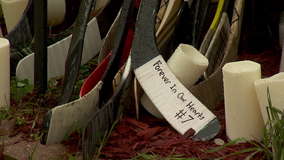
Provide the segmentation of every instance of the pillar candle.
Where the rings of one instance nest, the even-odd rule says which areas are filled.
[[[267,87],[269,87],[270,96],[271,98],[272,106],[277,108],[282,111],[284,110],[284,105],[283,107],[284,101],[284,73],[282,72],[277,74],[276,74],[271,77],[263,79],[256,80],[254,83],[257,96],[263,119],[263,122],[266,123],[268,119],[267,113],[267,109],[266,108],[268,105],[267,91]]]
[[[188,89],[196,83],[196,82],[203,73],[207,67],[208,65],[208,59],[203,55],[196,49],[193,46],[185,44],[180,44],[169,59],[167,63],[169,67],[173,73],[182,84]],[[151,101],[148,96],[144,93],[141,98],[140,101],[144,108],[154,116],[158,118],[163,118],[162,114],[161,114]]]
[[[24,12],[27,5],[29,1],[30,0],[1,0],[1,3],[3,12],[8,33],[13,29],[20,19]]]
[[[260,141],[263,137],[263,130],[264,124],[262,118],[261,112],[258,104],[257,97],[254,87],[254,81],[255,81],[261,78],[261,67],[258,63],[246,60],[248,61],[244,61],[232,62],[225,64],[222,70],[223,74],[224,96],[225,111],[226,127],[226,132],[229,139],[233,140],[240,137],[243,137],[249,140],[252,140],[256,138]]]
[[[65,0],[48,0],[48,18],[47,16],[48,20],[48,25],[52,26],[56,26],[61,24],[63,21],[65,17],[66,9],[66,5]]]
[[[1,72],[0,81],[0,107],[10,105],[10,45],[9,40],[8,40],[4,38],[0,38],[0,62],[1,60],[0,67],[0,74]]]

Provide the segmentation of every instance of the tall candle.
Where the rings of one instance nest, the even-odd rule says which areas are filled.
[[[0,38],[0,62],[1,60],[0,67],[0,74],[1,72],[0,81],[0,107],[7,106],[5,105],[10,105],[10,45],[9,40],[8,40],[4,38]]]
[[[263,130],[264,124],[262,118],[261,112],[258,103],[256,93],[254,87],[254,81],[261,78],[261,67],[258,63],[250,61],[240,61],[236,62],[232,62],[225,64],[222,69],[223,73],[224,96],[225,108],[226,132],[228,137],[232,140],[237,139],[235,138],[243,137],[247,139],[252,140],[256,138],[260,141],[263,137]]]
[[[3,12],[8,33],[13,29],[20,19],[24,12],[27,5],[29,1],[30,0],[1,0],[1,3]]]
[[[56,26],[61,24],[63,21],[65,17],[66,9],[66,7],[65,0],[48,0],[48,25],[52,26]]]
[[[283,99],[284,93],[284,73],[282,72],[277,74],[276,74],[273,76],[268,78],[256,80],[254,83],[257,96],[263,119],[263,122],[266,123],[268,119],[266,106],[268,106],[267,89],[268,86],[269,88],[269,89],[272,105],[282,111],[284,110],[284,105],[283,107],[284,101],[284,97]]]
[[[193,46],[185,44],[180,44],[174,52],[173,54],[170,58],[167,63],[169,67],[174,74],[177,78],[185,87],[189,89],[192,85],[193,86],[208,66],[208,59],[203,55],[196,49]],[[154,116],[158,118],[163,118],[162,114],[161,114],[151,101],[148,96],[144,93],[141,98],[140,101],[144,108]]]

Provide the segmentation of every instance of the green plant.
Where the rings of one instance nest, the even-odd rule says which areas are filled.
[[[148,151],[144,153],[136,153],[139,155],[136,157],[132,158],[132,160],[141,160],[139,159],[143,160],[141,159],[146,160],[150,160],[157,159],[155,160],[163,159],[158,155],[157,155],[151,151]]]
[[[37,144],[34,149],[30,158],[29,159],[29,160],[33,160],[33,157],[35,152],[38,145],[39,144]]]
[[[15,101],[19,101],[22,97],[31,92],[34,87],[33,85],[30,85],[28,79],[26,79],[19,81],[17,77],[16,76],[12,76],[11,79],[11,93],[12,97]]]
[[[169,155],[168,157],[164,158],[158,155],[157,155],[151,151],[148,151],[144,153],[138,153],[137,152],[138,156],[131,159],[132,160],[200,160],[197,158],[179,158],[185,156],[183,155]],[[174,150],[173,151],[174,153]]]
[[[25,117],[19,118],[21,117],[17,117],[16,124],[19,125],[25,125],[26,124],[26,120]]]
[[[100,146],[97,154],[95,159],[98,160],[99,157],[101,153],[101,151],[107,142],[108,139],[116,124],[116,121],[115,121],[112,126],[110,130],[111,131],[106,131],[102,141],[101,140],[101,145]]]
[[[58,83],[58,79],[63,78],[61,77],[53,77],[55,78],[51,78],[49,79],[47,84],[49,84],[47,86],[49,91],[52,91],[57,89],[57,86],[59,82]]]
[[[92,66],[92,64],[90,63],[87,64],[83,66],[80,66],[80,68],[79,73],[82,74],[87,77],[88,76],[91,74]]]
[[[79,141],[77,146],[76,157],[78,156],[78,153],[81,141],[81,135],[83,132],[84,127],[80,127],[79,123],[76,121],[75,120],[71,127],[70,126],[67,132],[64,137],[65,142],[67,139],[70,139],[72,138],[69,138],[72,130],[73,130],[75,124],[77,126],[76,129],[76,131],[79,136]],[[78,158],[73,157],[71,154],[67,153],[65,153],[70,159],[74,159],[74,160]]]
[[[269,88],[267,88],[268,104],[269,105],[267,108],[268,120],[264,129],[264,133],[263,148],[265,148],[267,157],[268,160],[273,159],[284,159],[284,142],[283,144],[284,138],[284,112],[283,112],[276,108],[272,106],[271,97],[270,98]]]
[[[269,159],[278,160],[283,160],[284,158],[284,142],[283,144],[284,138],[284,110],[283,112],[276,108],[272,106],[272,104],[270,94],[268,86],[267,89],[267,97],[268,103],[267,110],[268,120],[265,125],[264,130],[264,139],[261,141],[257,140],[258,143],[253,142],[248,140],[244,138],[238,138],[220,147],[215,148],[204,152],[209,153],[213,152],[231,145],[246,141],[254,145],[255,147],[248,148],[241,150],[229,155],[219,158],[217,159],[223,159],[230,156],[245,153],[250,153],[246,158],[246,159],[250,159],[251,158],[256,154],[260,152],[264,153],[262,158],[264,159],[271,160]]]
[[[152,159],[159,160],[199,160],[199,158],[181,158],[185,156],[183,155],[173,155],[174,151],[175,153],[175,148],[174,148],[171,153],[170,155],[165,158],[162,157],[152,152],[153,151],[148,151],[144,153],[138,153],[137,152],[138,156],[131,159],[132,160],[141,160],[139,159],[148,160],[154,160]]]
[[[36,141],[39,140],[40,140],[39,131],[36,132],[32,134],[30,134],[30,137],[33,137]]]
[[[71,160],[76,160],[78,159],[74,157],[70,154],[66,153],[66,154],[69,158]]]
[[[84,127],[80,127],[78,122],[75,120],[73,124],[71,125],[73,126],[70,126],[64,137],[64,141],[66,141],[69,137],[71,133],[71,131],[72,131],[75,124],[76,124],[77,128],[76,128],[79,135],[83,132]]]
[[[12,110],[11,112],[10,106],[5,106],[7,107],[1,107],[0,110],[0,118],[1,120],[6,119],[8,119],[12,117],[13,115],[12,114]]]

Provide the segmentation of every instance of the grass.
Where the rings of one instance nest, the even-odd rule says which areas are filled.
[[[266,122],[266,126],[264,129],[264,141],[263,146],[266,152],[265,152],[267,156],[266,156],[268,160],[273,159],[284,159],[284,142],[283,144],[284,138],[284,112],[283,112],[276,108],[272,106],[271,98],[270,97],[269,90],[267,87],[268,97],[268,102],[269,106],[267,108],[268,119],[270,119]]]
[[[76,126],[76,131],[75,131],[79,138],[76,152],[74,153],[66,153],[68,152],[64,153],[71,159],[77,159],[79,152],[80,142],[81,144],[82,139],[82,135],[84,127],[81,127],[77,121],[74,121],[74,122],[70,128],[69,128],[67,133],[66,133],[64,137],[64,141],[68,141],[66,140],[70,139],[71,131],[74,127],[75,124]],[[75,157],[71,156],[75,154]]]
[[[98,159],[101,153],[101,151],[107,142],[108,139],[114,128],[116,124],[116,121],[115,121],[112,126],[110,130],[111,131],[106,131],[105,135],[104,136],[102,142],[101,140],[101,144],[98,150],[98,152],[96,156],[95,160],[99,160]]]
[[[16,76],[12,76],[10,82],[11,95],[10,99],[6,99],[6,105],[0,107],[0,121],[5,119],[9,120],[14,118],[16,121],[16,126],[22,126],[26,127],[26,122],[28,121],[35,120],[31,125],[31,129],[28,130],[29,134],[29,137],[35,140],[40,140],[39,131],[34,130],[40,127],[37,123],[37,120],[42,119],[46,112],[53,108],[57,106],[57,103],[59,99],[62,88],[62,84],[63,76],[53,78],[49,79],[48,84],[48,91],[44,94],[39,94],[36,87],[35,89],[33,85],[30,85],[28,79],[20,80]],[[81,88],[84,81],[91,73],[97,64],[97,56],[89,62],[83,66],[80,67],[79,75],[77,79],[77,82],[72,95],[71,101],[78,99]],[[82,131],[82,129],[77,129],[79,135]],[[79,148],[79,141],[77,148]],[[11,103],[9,106],[9,100]]]
[[[263,153],[263,155],[262,159],[273,160],[283,160],[284,158],[284,142],[283,144],[284,138],[284,110],[283,112],[272,105],[271,96],[270,98],[269,88],[267,88],[267,96],[268,104],[267,109],[268,121],[267,121],[263,130],[264,135],[264,139],[262,141],[256,140],[259,143],[256,143],[252,141],[247,140],[244,138],[238,138],[220,147],[215,148],[204,152],[209,153],[215,152],[220,149],[224,148],[231,145],[246,141],[250,143],[256,147],[247,148],[236,152],[232,154],[228,155],[218,158],[219,159],[217,160],[226,158],[230,156],[246,153],[250,153],[246,158],[246,160],[253,158],[254,155],[261,152]]]
[[[231,145],[237,144],[245,141],[251,143],[254,147],[243,149],[234,153],[219,158],[217,160],[240,154],[248,153],[247,159],[253,158],[257,154],[261,152],[263,156],[262,159],[268,159],[266,160],[277,159],[284,159],[284,142],[283,144],[284,136],[284,112],[276,108],[272,105],[271,96],[270,98],[269,88],[267,88],[267,96],[268,104],[267,109],[268,119],[263,130],[264,136],[264,140],[255,142],[247,140],[244,138],[238,138],[220,147],[209,150],[203,152],[210,153],[218,151],[219,149],[223,149]],[[34,107],[30,106],[36,106],[38,110],[48,110],[48,108],[41,108],[39,104],[31,101],[32,98],[27,101],[27,102],[22,104],[20,99],[20,106],[16,110],[10,106],[5,106],[0,109],[0,118],[3,119],[17,118],[16,121],[17,125],[24,125],[26,121],[25,117],[17,117],[17,115],[29,114],[33,113],[35,117],[35,121],[32,126],[33,129],[38,118],[39,112],[34,113]],[[33,87],[29,85],[26,80],[22,81],[16,80],[18,79],[14,77],[11,81],[11,90],[20,91],[18,96],[12,92],[13,96],[17,100],[22,97],[24,93],[27,94]],[[137,153],[137,157],[134,157],[133,160],[140,159],[166,159],[150,151],[143,153]],[[101,153],[101,151],[107,142],[112,130],[114,129],[115,123],[114,123],[110,131],[105,133],[104,137],[98,150],[96,158],[98,159]],[[56,87],[58,83],[57,79],[51,79],[49,82],[49,90],[53,92],[60,93]],[[165,158],[168,159],[183,159],[182,156],[184,155],[171,155],[174,153],[174,149],[172,154]],[[90,71],[90,65],[82,68],[81,73],[88,75]],[[77,92],[79,92],[81,83],[82,81],[78,81],[78,85]],[[71,159],[78,159],[67,153],[66,155]],[[78,133],[82,132],[78,127],[77,129]],[[198,158],[192,158],[189,160],[194,160]],[[83,77],[79,77],[80,80],[83,80]],[[37,137],[36,133],[33,134],[36,138]],[[75,121],[74,125],[77,123]],[[13,87],[17,87],[13,89]],[[57,95],[58,97],[61,95]]]
[[[114,122],[110,130],[105,133],[103,138],[100,143],[100,148],[99,146],[97,154],[94,159],[97,160],[98,160],[101,153],[101,151],[107,142],[108,139],[116,124],[116,122]],[[83,129],[79,127],[78,123],[77,122],[76,120],[71,127],[70,127],[68,132],[65,136],[65,138],[68,138],[68,136],[70,132],[70,131],[76,123],[77,127],[77,131],[79,134],[80,135],[83,131]],[[66,155],[67,155],[69,159],[73,160],[77,160],[78,159],[76,155],[76,157],[72,156],[72,154],[66,153]],[[80,140],[81,142],[81,139]]]
[[[151,151],[148,151],[144,153],[138,153],[137,152],[138,156],[131,159],[132,160],[199,160],[199,158],[180,158],[184,156],[185,155],[173,155],[173,154],[175,150],[175,148],[174,148],[170,155],[168,157],[164,158],[156,154]]]
[[[201,149],[204,153],[209,153],[218,152],[218,150],[237,144],[246,142],[251,144],[253,147],[246,148],[224,156],[217,158],[213,158],[211,159],[219,160],[229,158],[232,156],[236,156],[240,154],[247,154],[245,160],[253,159],[256,154],[261,153],[261,159],[270,160],[284,160],[284,111],[282,111],[273,106],[272,103],[269,91],[269,88],[267,88],[267,99],[268,103],[267,110],[268,120],[265,125],[263,129],[264,139],[260,141],[258,140],[252,141],[242,137],[233,140],[222,146],[211,149],[206,151]],[[154,159],[158,160],[163,159],[185,159],[180,157],[184,155],[172,155],[172,154],[165,158],[160,156],[150,151],[143,153],[136,153],[139,155],[131,160],[136,160],[145,159],[147,160]],[[199,158],[186,158],[192,160],[196,160]],[[174,149],[173,151],[172,153],[174,153]]]
[[[37,144],[34,149],[32,153],[30,158],[29,159],[29,160],[33,160],[33,157],[35,152],[38,145],[39,144]]]
[[[250,159],[254,157],[257,153],[262,153],[263,155],[262,159],[268,159],[266,160],[277,159],[284,159],[284,127],[284,112],[276,108],[272,105],[271,96],[270,98],[269,88],[267,88],[267,96],[268,104],[267,109],[268,119],[263,130],[264,138],[262,141],[256,140],[257,142],[247,140],[244,138],[238,138],[220,147],[209,150],[203,152],[207,153],[211,153],[227,147],[231,145],[237,144],[245,141],[251,143],[254,147],[243,149],[234,153],[218,158],[219,159],[223,159],[232,156],[245,153],[249,153],[246,159]],[[18,115],[29,114],[34,114],[35,118],[35,122],[33,123],[32,128],[34,128],[36,120],[39,116],[39,112],[35,113],[33,108],[36,106],[38,111],[45,110],[49,110],[49,108],[42,108],[38,102],[31,102],[36,97],[32,97],[27,101],[21,104],[21,98],[29,93],[33,90],[33,86],[28,84],[30,83],[26,80],[19,80],[15,77],[11,77],[11,97],[16,101],[20,102],[18,107],[14,108],[8,105],[0,108],[0,119],[7,119],[16,118],[17,125],[24,125],[26,121],[25,117],[17,117]],[[76,86],[74,90],[75,94],[78,94],[83,83],[84,78],[91,74],[92,66],[96,64],[97,59],[96,58],[86,65],[81,67],[80,71],[80,75],[78,78]],[[60,88],[58,88],[58,78],[51,78],[48,83],[48,87],[49,93],[43,96],[48,96],[48,94],[56,94],[52,96],[60,97]],[[143,153],[137,153],[137,157],[133,158],[133,160],[140,159],[165,159],[154,153],[150,151]],[[105,145],[109,137],[111,132],[114,128],[115,124],[114,123],[110,131],[105,133],[104,137],[98,150],[96,158],[98,159],[100,155],[101,151]],[[172,154],[165,158],[168,159],[184,159],[180,158],[184,155],[171,155],[174,153],[174,149]],[[70,154],[65,154],[71,159],[76,159]],[[78,95],[74,95],[72,98],[73,100],[78,98]],[[192,158],[189,160],[194,160],[198,158]],[[77,129],[79,134],[81,131]],[[36,139],[36,133],[34,133],[35,137]]]

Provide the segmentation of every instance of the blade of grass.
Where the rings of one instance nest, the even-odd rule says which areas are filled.
[[[211,153],[223,148],[227,147],[228,146],[242,142],[247,141],[245,138],[238,138],[234,140],[229,142],[226,144],[222,146],[214,148],[210,150],[205,151],[203,150],[205,153]]]
[[[173,154],[175,151],[176,147],[174,147],[174,148],[170,154],[167,158],[167,160],[177,159],[181,159],[179,157],[185,156],[183,155],[173,155]]]
[[[97,132],[98,137],[101,137],[100,134],[99,127],[99,123],[97,123],[97,129],[98,127]],[[102,140],[99,138],[99,143],[102,144]]]
[[[33,160],[33,157],[35,152],[38,145],[39,144],[37,144],[34,149],[30,158],[29,159],[29,160]]]
[[[38,112],[33,123],[31,130],[31,132],[34,128],[39,115],[39,112]]]
[[[80,127],[77,121],[75,121],[75,122],[77,126],[77,131],[79,136],[79,140],[77,148],[76,157],[78,156],[78,152],[81,141],[81,136],[80,136],[83,131],[83,128],[85,127]]]
[[[259,152],[261,151],[258,150],[254,152],[247,156],[244,160],[250,160],[253,156]]]
[[[78,160],[71,155],[71,154],[65,153],[70,159],[71,160]]]
[[[284,148],[282,148],[280,158],[282,160],[284,159]]]
[[[110,130],[111,131],[106,131],[105,135],[104,136],[101,144],[99,148],[98,153],[96,157],[96,160],[98,160],[98,159],[100,155],[101,151],[105,145],[108,139],[116,124],[116,121],[115,121],[112,126]]]
[[[220,160],[226,158],[230,156],[237,155],[250,152],[258,152],[263,151],[259,148],[256,147],[252,148],[246,148],[239,151],[233,153],[217,159],[215,160]]]
[[[258,146],[258,144],[253,142],[254,141],[247,141],[258,148],[262,149],[262,150],[265,154],[269,154],[270,149],[269,151],[268,146],[267,144],[267,146],[262,143],[259,141],[260,146],[259,144]]]
[[[137,152],[138,156],[131,159],[132,160],[140,160],[138,159],[149,160],[156,159],[156,160],[160,158],[158,157],[151,151],[146,151],[148,152],[140,153]],[[152,154],[147,154],[150,153]]]
[[[70,128],[69,128],[64,137],[64,141],[66,141],[69,137],[71,131],[76,122],[77,121],[75,121]]]

